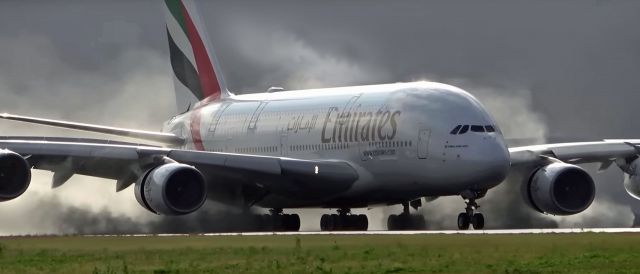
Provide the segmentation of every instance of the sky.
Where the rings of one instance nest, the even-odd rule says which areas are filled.
[[[640,95],[640,2],[628,0],[490,1],[202,1],[200,10],[229,88],[236,93],[263,92],[273,85],[294,89],[430,80],[454,84],[477,96],[497,119],[507,138],[545,140],[593,140],[605,138],[640,138],[640,129],[634,122]],[[175,112],[162,1],[123,1],[74,0],[32,1],[0,0],[0,112],[4,112],[118,126],[156,130]],[[0,214],[13,221],[0,225],[0,234],[94,232],[80,229],[88,223],[96,224],[96,231],[114,229],[135,230],[139,220],[155,224],[167,224],[176,220],[151,216],[136,204],[131,188],[115,194],[113,182],[77,176],[57,190],[49,190],[50,173],[37,171],[29,191],[22,197],[0,205]],[[632,208],[640,208],[640,202],[629,198],[622,185],[623,175],[615,167],[594,176],[598,193],[593,207],[583,214],[566,218],[542,216],[518,205],[519,194],[511,181],[493,191],[480,203],[485,211],[500,215],[506,212],[517,217],[487,216],[487,227],[540,226],[630,226],[633,222]],[[432,228],[455,227],[455,215],[464,208],[461,198],[440,198],[421,210]],[[104,137],[10,122],[0,122],[1,135],[48,135]],[[367,210],[373,228],[382,226],[384,215],[398,211],[397,207]],[[310,217],[303,216],[303,229],[315,229],[317,214],[329,210],[311,210]],[[208,205],[207,215],[225,214],[234,210],[216,204]],[[206,214],[199,214],[200,229],[210,229]],[[597,165],[588,165],[587,170],[595,172]],[[109,221],[122,224],[113,228]]]

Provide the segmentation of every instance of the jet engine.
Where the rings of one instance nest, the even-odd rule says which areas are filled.
[[[637,199],[640,199],[640,159],[635,159],[628,164],[626,163],[623,165],[619,165],[620,167],[626,174],[624,182],[624,186],[629,195]]]
[[[555,215],[572,215],[582,212],[590,206],[595,196],[595,185],[593,180],[587,172],[578,166],[560,162],[556,162],[542,167],[533,172],[524,186],[523,192],[525,200],[536,210],[540,212]]]
[[[0,202],[7,201],[18,197],[26,191],[30,183],[31,175],[30,167],[26,160],[20,155],[14,152],[7,150],[0,150]]]
[[[191,213],[198,209],[204,204],[207,194],[206,186],[204,176],[197,169],[192,166],[176,163],[168,163],[154,168],[144,173],[137,181],[135,185],[135,196],[140,205],[150,211],[160,215],[182,215]]]

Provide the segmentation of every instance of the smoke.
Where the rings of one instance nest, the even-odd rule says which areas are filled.
[[[235,53],[240,60],[249,60],[258,70],[263,69],[267,73],[257,76],[253,81],[257,86],[243,88],[251,92],[260,92],[269,88],[262,85],[282,86],[288,90],[316,88],[372,83],[374,81],[385,81],[389,75],[384,70],[371,67],[365,67],[342,56],[337,56],[329,52],[323,52],[319,49],[312,46],[305,40],[290,32],[260,27],[256,22],[234,21],[228,29],[232,41],[236,41]]]
[[[83,235],[110,234],[134,234],[147,233],[154,234],[177,233],[197,233],[243,231],[248,231],[255,228],[250,212],[241,212],[213,202],[208,202],[196,213],[188,215],[171,217],[165,216],[155,216],[148,212],[142,213],[137,210],[126,212],[119,212],[118,208],[111,205],[95,208],[95,202],[90,206],[75,206],[67,198],[53,197],[49,195],[30,192],[20,199],[28,202],[18,204],[19,209],[3,207],[0,211],[5,219],[12,222],[3,222],[1,235],[79,234]]]
[[[174,112],[173,87],[166,54],[144,47],[136,40],[137,26],[121,23],[105,24],[101,42],[120,48],[117,54],[102,67],[91,69],[76,66],[61,58],[58,48],[44,35],[32,34],[21,34],[13,36],[1,36],[0,52],[12,52],[0,56],[0,89],[2,93],[0,111],[19,114],[158,131],[162,122]],[[153,215],[137,204],[131,187],[119,193],[115,193],[115,181],[76,175],[64,185],[54,190],[50,189],[52,173],[34,170],[30,187],[25,194],[14,200],[2,203],[0,209],[3,221],[0,227],[0,235],[17,234],[76,234],[161,233],[227,231],[246,228],[250,220],[234,209],[208,201],[203,209],[194,214],[178,217],[162,217]],[[106,138],[102,135],[77,132],[1,120],[0,129],[6,135],[80,136]],[[113,28],[123,28],[132,33],[125,43],[113,36]]]

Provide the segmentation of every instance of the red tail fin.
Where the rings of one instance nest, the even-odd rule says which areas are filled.
[[[211,46],[203,24],[197,13],[196,3],[192,0],[165,0],[165,12],[168,41],[176,91],[176,97],[179,110],[184,110],[199,101],[213,101],[230,94],[224,85],[224,81]]]

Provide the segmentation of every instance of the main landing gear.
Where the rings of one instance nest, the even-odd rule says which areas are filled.
[[[296,214],[283,214],[282,209],[271,209],[269,214],[259,215],[255,215],[255,221],[259,231],[299,231],[300,227],[300,217]]]
[[[459,230],[468,230],[471,224],[475,230],[480,230],[484,228],[484,216],[480,213],[474,213],[480,206],[475,202],[475,198],[471,198],[465,201],[466,205],[465,212],[459,213],[457,222]]]
[[[338,209],[338,214],[323,214],[320,221],[320,226],[322,231],[366,231],[368,227],[368,220],[366,215],[362,214],[351,214],[350,209],[346,208]]]
[[[402,203],[403,207],[403,212],[398,215],[393,214],[388,217],[387,226],[387,230],[422,230],[426,229],[426,224],[425,220],[423,216],[419,214],[410,214],[409,206],[409,202]],[[411,204],[416,210],[422,204],[418,202],[412,202]],[[415,201],[420,201],[419,199]]]

